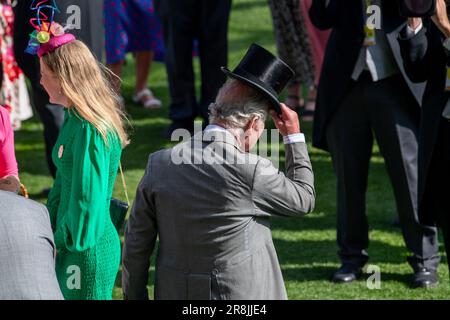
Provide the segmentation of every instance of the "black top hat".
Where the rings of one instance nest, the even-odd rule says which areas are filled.
[[[434,15],[436,10],[436,0],[399,0],[400,14],[405,17],[428,17]]]
[[[293,70],[288,65],[260,46],[256,44],[252,44],[244,57],[232,73],[226,66],[221,68],[224,73],[229,76],[245,83],[256,89],[267,97],[271,103],[272,108],[279,114],[281,113],[280,103],[278,99],[278,94],[282,91],[294,74]]]

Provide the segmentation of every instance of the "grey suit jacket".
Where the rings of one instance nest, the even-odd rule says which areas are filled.
[[[200,133],[187,142],[180,144],[173,148],[160,151],[150,155],[145,174],[137,190],[136,198],[126,230],[123,258],[123,276],[122,280],[124,295],[129,299],[146,299],[149,263],[158,234],[160,239],[156,262],[155,299],[288,299],[272,238],[269,219],[271,215],[292,216],[303,216],[313,210],[315,198],[314,179],[306,143],[286,144],[286,157],[287,177],[276,169],[269,160],[253,154],[241,152],[230,133],[210,132],[209,137]]]
[[[42,205],[9,192],[0,191],[0,300],[33,300],[37,299],[56,300],[63,299],[55,273],[55,249],[52,230],[47,209]]]

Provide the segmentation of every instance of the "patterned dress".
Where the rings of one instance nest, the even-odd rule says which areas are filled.
[[[155,14],[153,4],[153,0],[104,0],[105,34],[106,57],[108,65],[123,61],[127,52],[152,51],[156,54],[154,60],[163,61],[164,50],[161,26]]]
[[[114,134],[109,134],[107,146],[98,131],[89,123],[78,115],[77,111],[65,109],[65,120],[58,139],[53,151],[53,160],[57,168],[57,174],[54,186],[50,192],[47,206],[49,210],[57,249],[56,266],[56,271],[61,290],[65,299],[75,299],[79,300],[90,299],[108,300],[112,298],[112,293],[120,262],[120,241],[115,228],[111,220],[109,207],[121,154],[121,146],[118,138]]]
[[[311,49],[306,28],[303,20],[299,0],[269,0],[269,5],[272,13],[275,36],[277,44],[278,53],[281,59],[287,63],[295,71],[295,76],[291,83],[302,83],[308,86],[314,85],[315,71],[314,61],[312,57]]]
[[[19,68],[14,55],[13,44],[13,36],[14,14],[9,0],[0,0],[0,104],[4,106],[9,112],[13,129],[20,129],[22,121],[29,119],[33,115],[24,76],[22,70]]]

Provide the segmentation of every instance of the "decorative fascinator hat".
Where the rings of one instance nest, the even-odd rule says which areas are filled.
[[[30,35],[30,39],[26,51],[27,53],[41,57],[55,50],[61,46],[76,40],[75,36],[65,33],[65,29],[59,24],[54,21],[55,12],[60,12],[56,4],[55,0],[33,0],[30,9],[36,12],[36,18],[30,19],[30,23],[35,29]]]

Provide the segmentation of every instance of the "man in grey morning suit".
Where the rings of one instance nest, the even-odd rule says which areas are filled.
[[[54,257],[56,253],[53,240],[53,236],[48,213],[45,206],[19,196],[13,193],[0,190],[0,300],[34,300],[38,299],[53,300],[63,299],[56,277]]]
[[[315,198],[314,178],[304,137],[300,132],[297,114],[285,106],[281,105],[282,121],[272,110],[272,117],[284,139],[286,154],[287,177],[275,168],[269,160],[248,152],[256,143],[264,129],[264,121],[270,104],[265,95],[238,80],[234,79],[227,82],[220,91],[214,104],[210,106],[210,124],[204,131],[171,149],[163,150],[150,155],[146,172],[138,188],[134,205],[126,230],[123,257],[123,276],[122,280],[124,295],[126,299],[147,299],[149,259],[154,249],[157,235],[160,241],[156,262],[155,299],[288,299],[270,230],[270,215],[303,216],[313,210]]]

